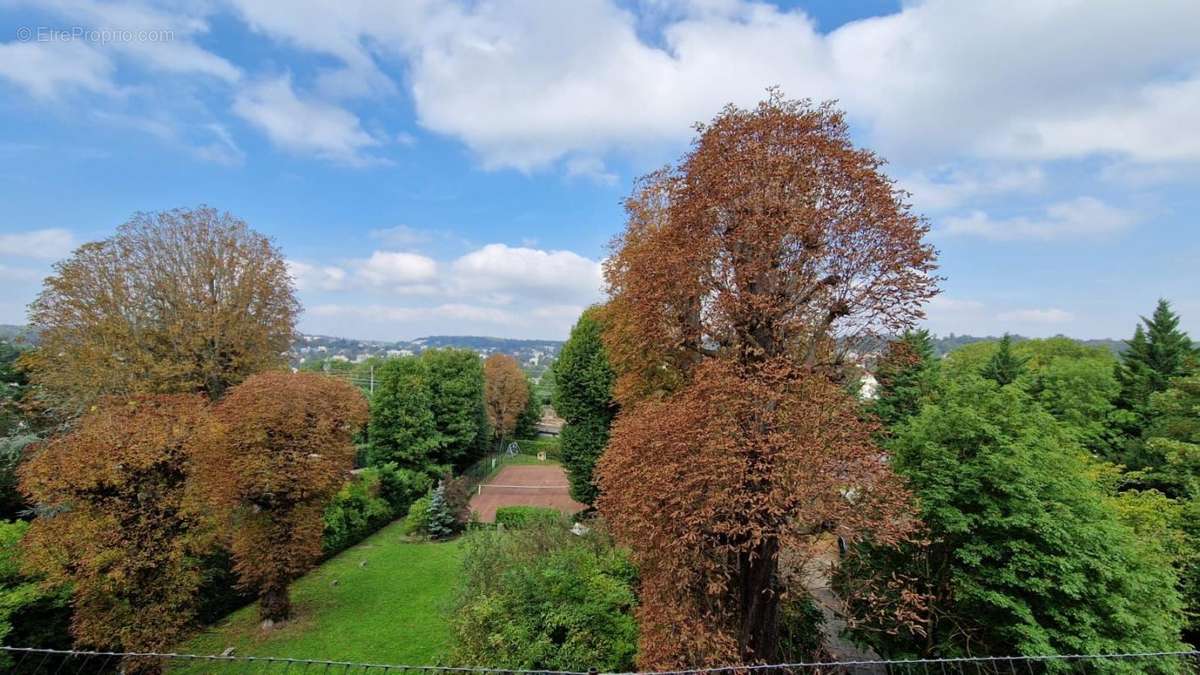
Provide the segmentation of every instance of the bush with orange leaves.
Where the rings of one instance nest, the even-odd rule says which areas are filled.
[[[857,401],[842,388],[845,352],[865,338],[894,334],[922,317],[921,304],[936,294],[935,251],[922,240],[928,229],[881,170],[881,159],[852,145],[842,114],[831,107],[786,100],[775,92],[752,111],[728,107],[709,125],[700,125],[696,143],[679,165],[644,177],[627,203],[628,222],[604,268],[610,296],[604,341],[617,378],[615,393],[622,408],[597,468],[601,495],[597,504],[618,537],[630,546],[642,573],[639,667],[650,669],[778,660],[780,603],[786,594],[805,592],[794,576],[820,531],[893,542],[912,528],[907,494],[872,441],[873,427],[860,418]]]
[[[306,572],[320,559],[324,508],[345,482],[354,462],[353,434],[367,421],[368,409],[363,395],[349,383],[315,374],[267,372],[252,376],[228,392],[215,408],[222,435],[201,450],[200,485],[207,499],[230,525],[231,549],[240,584],[259,595],[261,617],[279,622],[290,615],[288,588],[291,582]]]
[[[203,397],[194,395],[162,395],[100,400],[67,434],[56,437],[35,450],[20,470],[22,490],[40,511],[23,542],[23,562],[30,571],[44,574],[49,584],[70,584],[73,590],[72,632],[78,645],[132,651],[157,651],[175,644],[193,621],[202,574],[198,558],[211,542],[212,523],[189,497],[189,479],[193,471],[195,449],[213,442],[214,428]],[[125,663],[127,672],[156,670],[153,664]]]

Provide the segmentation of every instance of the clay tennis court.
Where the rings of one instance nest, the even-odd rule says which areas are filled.
[[[561,466],[554,465],[515,465],[505,466],[473,495],[469,503],[470,510],[478,513],[478,519],[483,522],[494,522],[497,507],[523,505],[555,508],[568,515],[583,510],[586,506],[570,498],[567,477]]]

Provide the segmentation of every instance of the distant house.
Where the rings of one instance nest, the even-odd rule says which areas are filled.
[[[555,437],[559,436],[566,421],[557,415],[552,406],[547,405],[542,407],[542,416],[536,426],[537,431],[539,436]]]

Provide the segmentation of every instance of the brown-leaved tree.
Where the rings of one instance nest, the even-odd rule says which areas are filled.
[[[524,373],[514,358],[503,354],[492,354],[484,362],[485,389],[484,394],[485,407],[494,438],[500,443],[514,432],[519,418],[528,405],[529,390]]]
[[[252,376],[229,391],[215,409],[221,436],[201,450],[200,484],[202,491],[229,525],[235,570],[242,586],[259,594],[261,618],[276,621],[287,619],[290,613],[288,587],[292,581],[307,572],[320,557],[324,508],[347,479],[354,460],[353,434],[367,421],[368,404],[360,391],[344,381],[315,374],[267,372]]]
[[[254,372],[285,365],[283,354],[289,348],[299,307],[283,256],[271,241],[235,217],[204,206],[196,209],[136,214],[110,238],[82,245],[68,258],[60,262],[29,309],[30,324],[40,333],[40,347],[22,358],[46,405],[70,417],[100,396],[140,393],[201,393],[213,399]]]
[[[694,146],[678,165],[643,177],[627,202],[628,230],[617,238],[605,270],[610,296],[604,341],[618,378],[615,393],[622,407],[598,467],[601,512],[634,553],[642,575],[640,666],[646,669],[779,659],[780,604],[791,593],[804,592],[795,578],[820,532],[892,542],[912,529],[907,494],[872,441],[873,427],[861,420],[857,402],[841,385],[845,352],[863,338],[899,332],[921,317],[921,304],[936,293],[935,253],[923,240],[928,228],[881,171],[881,159],[852,145],[842,114],[830,106],[786,100],[775,92],[752,111],[727,106],[710,125],[700,125]]]
[[[72,634],[81,646],[139,651],[161,651],[179,641],[193,620],[203,572],[197,558],[211,542],[211,522],[189,497],[188,482],[194,468],[195,449],[212,442],[213,425],[203,397],[192,395],[161,395],[102,400],[67,434],[55,437],[36,450],[20,469],[22,490],[40,511],[23,542],[23,561],[30,571],[44,574],[49,584],[69,584],[73,590]],[[153,665],[133,663],[127,669],[153,670]]]

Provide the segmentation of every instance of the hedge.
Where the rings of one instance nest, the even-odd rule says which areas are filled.
[[[556,509],[544,507],[530,506],[504,506],[497,509],[495,519],[496,524],[511,528],[522,528],[532,524],[546,522],[561,522],[564,518],[563,514]]]

